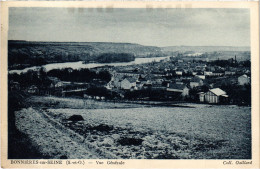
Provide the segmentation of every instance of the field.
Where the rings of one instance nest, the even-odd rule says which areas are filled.
[[[111,103],[89,100],[85,102],[81,99],[58,98],[52,97],[36,97],[26,100],[32,107],[16,112],[16,124],[18,129],[29,136],[34,144],[45,155],[55,158],[67,157],[65,158],[103,158],[146,159],[251,159],[251,107],[228,106],[192,104],[193,108],[169,107],[151,107],[134,104],[118,103]],[[84,118],[76,120],[72,119],[73,115]]]

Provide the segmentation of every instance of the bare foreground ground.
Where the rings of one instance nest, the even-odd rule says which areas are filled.
[[[251,107],[205,105],[201,104],[180,104],[187,107],[174,107],[152,106],[144,104],[134,104],[107,102],[69,98],[47,97],[35,96],[29,97],[26,101],[27,107],[15,112],[15,124],[17,129],[28,137],[33,147],[45,157],[54,158],[66,158],[95,159],[99,158],[148,159],[251,159]],[[84,120],[78,121],[69,118],[74,115],[81,115]]]

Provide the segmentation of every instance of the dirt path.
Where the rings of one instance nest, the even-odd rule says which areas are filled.
[[[63,131],[66,129],[56,127],[54,122],[50,122],[48,118],[42,114],[43,113],[32,108],[27,109],[22,109],[21,111],[15,112],[16,123],[17,129],[29,136],[34,146],[43,154],[57,159],[61,158],[76,159],[92,159],[103,158],[104,154],[102,155],[100,151],[95,150],[91,146],[86,143],[82,143],[82,139],[70,131]],[[87,148],[90,147],[90,149]]]

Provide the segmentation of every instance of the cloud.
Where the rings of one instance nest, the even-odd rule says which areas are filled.
[[[218,45],[223,46],[227,45],[238,46],[249,46],[250,42],[250,14],[248,9],[187,9],[183,10],[177,9],[155,9],[147,11],[146,9],[115,9],[111,10],[103,9],[65,8],[11,8],[9,18],[9,39],[18,39],[40,41],[89,41],[122,42],[129,42],[147,45],[163,46],[180,45]]]

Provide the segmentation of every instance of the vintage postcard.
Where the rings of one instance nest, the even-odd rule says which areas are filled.
[[[163,168],[259,168],[259,15],[258,2],[49,2],[1,2],[1,147],[1,167],[7,168]]]

